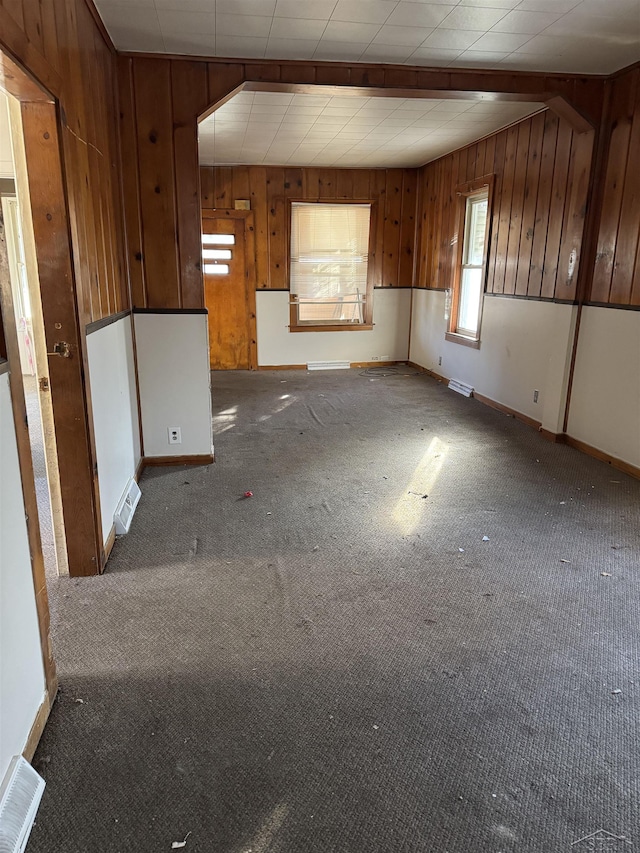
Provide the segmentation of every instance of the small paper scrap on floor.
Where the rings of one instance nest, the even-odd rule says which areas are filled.
[[[560,561],[562,563],[570,563],[571,561],[567,559],[561,558]]]
[[[460,547],[458,549],[460,553],[464,553],[464,548]]]
[[[379,728],[379,726],[374,724],[373,727],[374,730],[378,730]]]
[[[490,541],[490,539],[487,535],[483,536],[482,541],[485,542]]]
[[[613,689],[615,690],[611,691],[613,696],[614,695],[620,694],[622,693],[621,689]]]
[[[192,834],[189,831],[183,840],[184,841],[176,841],[172,842],[171,849],[180,849],[185,847],[186,846],[188,837]]]
[[[611,577],[611,573],[605,572],[601,572],[601,576],[606,577]]]

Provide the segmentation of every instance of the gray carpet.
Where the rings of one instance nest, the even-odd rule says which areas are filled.
[[[534,430],[422,376],[375,377],[346,372],[217,373],[213,375],[217,463],[211,467],[148,470],[142,480],[143,495],[129,535],[119,540],[103,578],[53,581],[50,592],[57,601],[54,641],[62,689],[34,761],[48,782],[28,852],[166,851],[186,838],[186,853],[439,853],[579,851],[598,848],[573,842],[600,829],[640,845],[638,629],[640,618],[639,528],[640,483],[567,447],[548,444]]]

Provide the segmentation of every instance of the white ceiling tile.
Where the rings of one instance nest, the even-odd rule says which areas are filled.
[[[564,15],[546,29],[545,33],[579,37],[589,35],[595,35],[604,39],[609,36],[627,35],[638,43],[640,39],[640,9],[639,7],[637,23],[635,29],[631,28],[628,21],[624,19],[619,19],[610,16],[585,14],[577,10]]]
[[[373,41],[373,44],[396,45],[403,45],[411,47],[419,47],[433,31],[431,28],[395,26],[386,24],[380,28]]]
[[[215,35],[211,34],[185,33],[184,34],[168,35],[163,35],[164,48],[168,53],[206,56],[215,51]]]
[[[336,0],[277,0],[275,15],[279,17],[303,18],[310,19],[323,19],[328,20],[336,5]]]
[[[477,41],[484,33],[480,31],[477,31],[437,28],[425,41],[421,47],[461,51],[467,49]]]
[[[104,22],[107,27],[114,26],[122,30],[133,28],[140,30],[147,25],[157,30],[159,26],[158,18],[156,10],[145,7],[131,7],[122,3],[105,6],[101,9],[101,16]]]
[[[267,37],[269,34],[272,18],[264,16],[231,14],[217,14],[215,17],[215,27],[218,34],[248,37]]]
[[[221,13],[266,16],[272,16],[275,12],[276,4],[276,0],[215,0],[215,10],[217,14]],[[176,0],[162,0],[164,2],[176,2]],[[155,0],[158,5],[161,0]],[[177,0],[182,4],[183,0]],[[211,0],[207,1],[211,4]]]
[[[553,56],[562,56],[566,48],[566,40],[560,36],[549,36],[545,34],[535,36],[530,39],[517,51],[522,54],[533,54]]]
[[[304,59],[309,56],[312,56],[318,44],[317,40],[312,41],[286,38],[284,39],[271,37],[268,41],[267,47],[265,53],[265,58],[278,59]]]
[[[525,33],[537,34],[553,23],[561,17],[561,13],[543,12],[535,12],[514,10],[508,13],[491,28],[497,32],[520,33]]]
[[[562,14],[580,6],[580,0],[521,0],[517,8],[522,11],[531,11],[559,13]],[[601,7],[605,9],[608,4],[600,2]]]
[[[216,53],[218,56],[229,57],[240,56],[248,58],[262,58],[266,48],[267,38],[256,38],[237,36],[232,36],[218,35],[216,38]]]
[[[296,18],[287,18],[273,17],[271,27],[270,36],[274,38],[287,38],[313,40],[319,40],[322,36],[327,25],[325,20],[316,20]]]
[[[442,27],[447,28],[471,30],[480,30],[484,31],[488,30],[496,24],[510,12],[508,10],[491,8],[458,6],[447,16],[441,24]]]
[[[429,3],[407,2],[402,1],[397,4],[396,8],[389,17],[387,24],[406,26],[418,26],[428,28],[436,27],[452,12],[455,7],[453,3],[449,5]]]
[[[251,108],[251,116],[252,120],[261,116],[284,116],[288,109],[288,105],[284,104],[274,104],[268,100],[264,102],[255,102]]]
[[[461,54],[460,50],[443,49],[426,47],[419,47],[409,58],[410,63],[413,63],[428,66],[429,64],[438,65],[445,65],[454,60]]]
[[[412,53],[413,48],[409,46],[395,45],[383,45],[377,44],[375,45],[370,45],[364,52],[361,57],[362,61],[373,62],[379,62],[404,63]]]
[[[510,10],[518,6],[521,0],[459,0],[459,6],[480,7],[485,7]]]
[[[201,33],[214,34],[216,30],[216,20],[215,15],[211,13],[196,12],[160,11],[157,14],[160,26],[163,32],[169,35],[191,33]]]
[[[357,61],[369,43],[351,43],[347,41],[338,42],[321,39],[312,58],[317,60],[338,61],[348,61],[353,62]]]
[[[338,107],[332,106],[331,104],[324,108],[322,114],[335,116],[343,118],[348,118],[353,116],[359,111],[360,107],[356,105],[350,110],[347,105]]]
[[[376,23],[381,24],[385,22],[397,4],[397,0],[338,0],[334,10],[331,16],[332,20],[348,22],[363,23]]]
[[[378,24],[352,23],[330,20],[327,25],[323,35],[323,38],[329,41],[340,42],[370,43],[380,28]]]
[[[135,51],[164,52],[166,49],[163,38],[160,32],[159,28],[152,30],[146,28],[140,28],[133,26],[121,26],[109,25],[108,30],[112,38],[120,50],[127,51]]]
[[[473,43],[473,51],[483,51],[499,53],[509,53],[518,49],[531,37],[527,34],[504,33],[498,32],[489,32],[482,35],[477,41]]]

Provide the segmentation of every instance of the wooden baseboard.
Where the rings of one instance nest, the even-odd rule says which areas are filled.
[[[565,444],[610,465],[615,468],[635,478],[640,479],[640,468],[615,457],[565,433],[555,433],[542,427],[541,423],[532,418],[480,394],[474,391],[472,396],[480,402],[506,414],[511,415],[537,430],[544,439],[554,443],[560,443]],[[449,380],[413,362],[408,361],[407,364],[417,370],[444,382],[448,382]]]
[[[416,363],[411,361],[407,361],[406,364],[419,372],[423,373],[430,376],[440,382],[448,383],[449,379],[439,374]]]
[[[536,420],[505,405],[483,395],[479,394],[474,389],[473,397],[480,402],[496,410],[513,417],[521,421],[539,431],[542,429],[541,422]]]
[[[115,543],[116,533],[115,525],[113,525],[110,531],[104,546],[104,552],[105,564],[108,559]]]
[[[359,362],[354,362],[350,363],[350,368],[372,368],[389,366],[393,366],[401,364],[405,364],[408,363],[404,361],[392,360],[387,361],[381,361]]]
[[[144,469],[145,465],[145,460],[143,456],[141,456],[135,470],[133,477],[136,483],[138,483]]]
[[[610,465],[626,474],[635,478],[640,479],[640,468],[615,457],[567,434],[563,434],[560,440],[569,446]]]
[[[51,699],[49,692],[45,691],[44,699],[38,710],[22,753],[25,759],[30,762],[32,760],[48,719],[55,699],[55,692]]]
[[[292,364],[290,365],[259,365],[257,368],[258,371],[272,371],[295,370],[307,370],[307,364]]]
[[[564,443],[564,437],[565,437],[563,433],[555,433],[540,426],[539,431],[542,437],[549,441],[553,443]]]
[[[214,463],[214,458],[213,454],[202,454],[198,455],[170,456],[144,457],[143,462],[143,467],[167,466],[176,465],[208,465]]]

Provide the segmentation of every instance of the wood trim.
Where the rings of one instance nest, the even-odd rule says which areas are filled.
[[[115,46],[97,9],[93,1],[94,0],[85,0],[85,3],[106,45],[114,56],[117,52]]]
[[[141,456],[139,460],[134,473],[133,478],[136,483],[139,483],[142,474],[144,469],[144,456]]]
[[[565,433],[561,435],[559,440],[571,447],[610,465],[626,474],[640,480],[640,468],[611,455]]]
[[[57,683],[53,692],[49,689],[45,690],[44,698],[38,709],[24,748],[22,752],[23,757],[29,762],[31,762],[36,750],[47,722],[57,694]]]
[[[0,31],[1,35],[0,54],[0,86],[19,100],[53,102],[54,97],[60,97],[63,87],[60,75],[30,41],[25,32],[16,22],[5,7],[0,6]],[[2,47],[7,47],[7,53]]]
[[[307,364],[293,364],[289,365],[259,365],[256,370],[263,371],[271,371],[294,370],[307,370]]]
[[[106,564],[115,543],[116,535],[115,523],[111,528],[104,545],[104,557],[103,564]]]
[[[171,456],[143,457],[143,468],[159,466],[186,465],[194,465],[198,466],[211,464],[214,460],[213,454],[201,454],[197,455]]]
[[[511,416],[521,421],[539,431],[541,430],[541,422],[530,417],[510,407],[477,393],[474,389],[473,397],[483,404],[503,413]]]
[[[436,372],[422,366],[410,360],[404,363],[421,373],[423,373],[433,378],[439,382],[448,383],[449,379],[441,375]]]
[[[583,307],[591,307],[612,309],[617,310],[640,311],[640,305],[632,305],[611,303],[595,302],[587,301],[583,303]]]
[[[91,400],[86,336],[80,320],[86,308],[78,283],[72,252],[76,252],[75,260],[81,263],[69,229],[74,218],[70,213],[62,159],[59,117],[54,104],[23,102],[20,106],[27,171],[47,349],[52,352],[55,341],[64,340],[70,344],[71,358],[49,357],[51,396],[55,421],[60,481],[70,575],[75,577],[99,574],[103,542],[100,515],[100,497],[96,461],[94,427]]]
[[[351,332],[360,331],[370,331],[374,329],[374,324],[370,324],[330,325],[319,325],[315,326],[307,325],[298,326],[293,324],[293,317],[288,330],[293,333],[304,332],[339,332],[347,331]],[[295,312],[295,303],[290,303],[290,310]]]
[[[131,315],[131,309],[126,309],[117,313],[85,325],[85,332],[87,336]]]
[[[565,433],[554,433],[542,427],[540,422],[518,411],[478,393],[474,390],[473,397],[481,403],[515,418],[537,430],[543,439],[556,443],[565,444],[579,451],[608,464],[626,474],[640,480],[640,468],[611,455]],[[448,383],[448,379],[412,361],[407,361],[409,366],[442,382]]]
[[[201,314],[208,315],[208,310],[205,308],[143,308],[135,307],[131,310],[134,315],[141,314],[159,314],[163,315],[168,314],[174,314],[178,315],[189,314]]]
[[[450,342],[451,342],[475,349],[480,349],[481,343],[480,339],[474,339],[452,332],[447,331],[445,334],[445,339]]]

